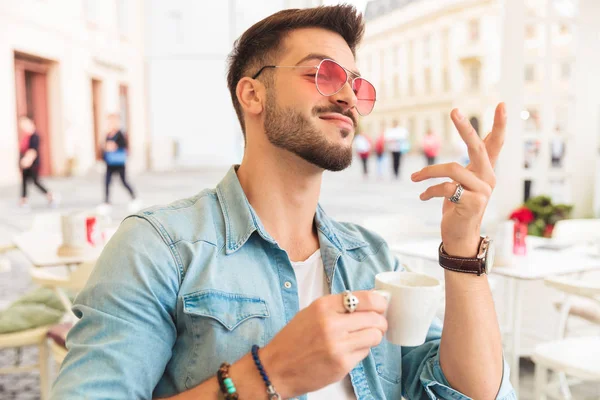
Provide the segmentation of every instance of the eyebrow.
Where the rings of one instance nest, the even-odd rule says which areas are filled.
[[[328,59],[336,61],[331,57],[323,54],[317,53],[310,53],[299,61],[296,65],[297,66],[309,60],[312,60],[317,59],[319,60]],[[355,70],[346,69],[350,72],[356,76],[360,77],[361,76],[359,72]]]

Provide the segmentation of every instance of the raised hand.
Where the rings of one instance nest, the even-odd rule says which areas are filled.
[[[444,197],[443,212],[441,227],[442,240],[446,251],[450,254],[462,257],[471,257],[476,254],[480,236],[480,228],[483,215],[496,184],[496,177],[494,171],[494,167],[504,142],[506,123],[506,113],[504,103],[500,103],[496,108],[493,128],[490,134],[483,141],[479,136],[468,120],[455,108],[451,113],[451,117],[462,139],[466,143],[471,162],[466,168],[457,163],[440,164],[427,167],[415,173],[411,177],[413,181],[418,182],[433,178],[449,177],[453,181],[442,183],[430,187],[419,196],[424,201],[437,197]],[[452,202],[448,199],[457,193],[458,184],[462,185],[463,191],[458,202]]]

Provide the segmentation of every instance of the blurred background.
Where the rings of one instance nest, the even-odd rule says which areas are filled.
[[[242,161],[243,137],[225,84],[226,59],[236,38],[255,22],[281,9],[337,4],[326,0],[18,0],[0,0],[0,219],[0,311],[36,287],[27,269],[39,266],[18,236],[41,227],[41,242],[29,241],[33,248],[43,246],[60,228],[59,216],[75,212],[88,212],[102,217],[106,227],[115,227],[126,214],[147,205],[166,203],[216,185],[230,165]],[[521,221],[529,235],[551,238],[554,225],[562,219],[595,219],[600,218],[600,2],[593,0],[350,0],[367,20],[365,37],[356,57],[361,74],[375,85],[378,99],[374,112],[360,122],[360,139],[355,140],[356,160],[346,172],[326,173],[321,201],[332,217],[360,223],[378,231],[398,248],[412,239],[438,236],[442,202],[420,203],[417,195],[429,185],[410,183],[409,174],[432,162],[469,162],[466,150],[448,115],[458,106],[483,138],[491,130],[496,105],[503,100],[507,104],[508,128],[505,146],[496,169],[498,185],[484,219],[484,231],[494,233],[523,205],[533,213],[533,220]],[[561,296],[546,287],[543,273],[523,293],[523,321],[544,337],[523,344],[525,350],[514,353],[523,398],[534,398],[532,355],[536,346],[553,337],[559,311],[552,303]],[[0,399],[43,398],[37,366],[32,372],[1,373],[39,357],[38,347],[3,339],[0,325]],[[105,200],[104,147],[107,133],[112,131],[110,116],[118,115],[119,128],[128,138],[127,177],[136,194],[134,201],[113,177],[111,205]],[[53,195],[45,197],[31,186],[28,204],[19,201],[21,188],[20,151],[25,133],[18,119],[25,114],[33,121],[40,140],[40,180]],[[600,389],[593,383],[576,387],[570,395],[561,383],[562,396],[600,399]],[[511,289],[499,278],[494,290],[501,318],[512,305],[502,306]],[[580,323],[598,335],[600,313]],[[590,242],[600,239],[600,227],[585,238]],[[589,264],[600,270],[600,254]],[[422,268],[439,271],[432,262]]]

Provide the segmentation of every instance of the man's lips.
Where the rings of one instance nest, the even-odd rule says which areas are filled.
[[[324,114],[319,117],[324,120],[333,122],[342,127],[353,131],[354,129],[354,124],[352,120],[350,118],[340,114],[336,113],[332,113],[328,114]]]

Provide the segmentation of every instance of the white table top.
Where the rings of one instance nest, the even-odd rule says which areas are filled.
[[[595,270],[600,269],[600,257],[594,256],[592,248],[585,246],[574,246],[559,250],[540,249],[535,247],[549,242],[548,239],[527,236],[527,256],[513,256],[510,265],[495,265],[491,273],[511,277],[518,279],[531,280],[542,279],[551,276]],[[438,249],[441,239],[436,238],[391,245],[391,250],[398,254],[434,262],[438,262]]]
[[[103,246],[91,248],[90,251],[78,256],[62,257],[58,255],[58,250],[62,242],[62,238],[60,233],[51,233],[36,231],[29,231],[14,236],[13,241],[17,248],[22,251],[25,255],[35,267],[48,267],[52,266],[80,264],[86,262],[92,262],[96,260],[102,251]],[[109,237],[115,232],[112,230],[106,234]]]

